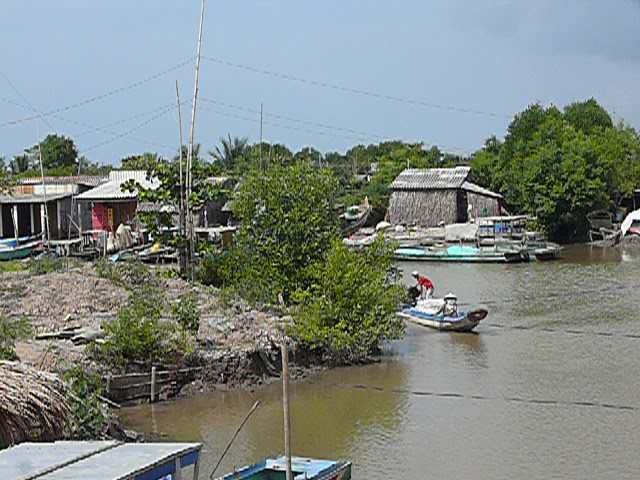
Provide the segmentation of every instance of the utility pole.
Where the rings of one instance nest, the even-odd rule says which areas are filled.
[[[263,132],[263,104],[261,101],[260,108],[260,136],[259,151],[259,155],[260,169],[264,171],[264,168],[262,158],[262,154]]]
[[[186,236],[185,213],[184,185],[183,166],[183,136],[182,123],[181,106],[178,81],[176,79],[176,91],[179,126],[179,177],[180,187],[179,210],[179,227],[181,236]],[[186,258],[184,245],[181,245],[179,251],[180,272],[184,274],[186,270]]]
[[[202,0],[200,21],[197,50],[196,66],[195,71],[195,81],[192,108],[188,154],[187,163],[187,196],[186,201],[189,244],[189,260],[192,282],[194,278],[195,240],[195,235],[192,209],[190,203],[193,183],[192,170],[194,142],[197,100],[199,89],[199,81],[203,28],[206,0]]]

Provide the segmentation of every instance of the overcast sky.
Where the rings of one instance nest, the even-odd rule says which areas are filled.
[[[335,0],[313,1],[289,0],[207,0],[203,54],[218,61],[204,60],[201,75],[202,109],[198,110],[196,138],[208,151],[222,135],[245,136],[255,142],[259,137],[258,109],[264,103],[264,140],[284,143],[295,149],[309,144],[323,151],[348,149],[352,144],[393,138],[439,145],[446,149],[476,150],[490,134],[502,136],[513,114],[533,102],[561,105],[593,96],[612,112],[637,128],[640,124],[640,0],[472,0]],[[92,161],[115,164],[126,155],[152,150],[169,156],[177,150],[178,136],[174,81],[179,80],[182,100],[189,100],[193,92],[193,62],[171,69],[194,56],[201,0],[55,0],[3,0],[0,18],[1,72],[20,91],[19,95],[0,74],[0,154],[10,158],[52,131],[71,136]],[[26,101],[41,111],[63,110],[43,121],[9,122],[34,116]],[[309,80],[317,84],[258,73],[228,63]],[[94,101],[85,101],[121,87],[127,88]],[[185,104],[183,114],[186,136],[190,106]]]

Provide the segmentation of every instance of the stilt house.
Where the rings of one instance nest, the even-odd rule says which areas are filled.
[[[470,167],[456,167],[451,168],[417,169],[406,169],[395,179],[391,186],[392,191],[388,213],[390,223],[397,225],[432,227],[443,224],[465,223],[474,218],[502,215],[502,196],[468,181]]]

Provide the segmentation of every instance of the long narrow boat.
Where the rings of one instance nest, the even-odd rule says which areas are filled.
[[[408,246],[397,248],[394,252],[394,259],[399,260],[422,261],[452,262],[467,263],[510,263],[527,262],[530,258],[526,249],[482,247],[466,246],[455,245],[446,247],[430,247]]]
[[[292,468],[294,480],[351,480],[351,462],[345,462],[315,459],[299,457],[292,457]],[[283,456],[278,458],[269,458],[253,465],[247,466],[223,476],[220,480],[285,480],[286,472],[286,458]]]
[[[40,240],[22,245],[14,246],[8,246],[0,245],[0,261],[6,261],[20,259],[28,257],[38,248],[39,248],[41,244]]]
[[[451,315],[442,314],[442,307],[444,304],[444,300],[421,300],[415,306],[404,309],[398,313],[399,316],[413,323],[443,331],[470,332],[488,315],[488,311],[484,309],[477,309],[467,312],[457,312]]]

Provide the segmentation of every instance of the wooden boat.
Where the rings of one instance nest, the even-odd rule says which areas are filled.
[[[350,480],[351,476],[351,462],[344,462],[297,457],[291,457],[292,464],[293,478],[296,480]],[[221,477],[219,480],[285,480],[286,474],[286,461],[284,456],[273,459],[267,459],[253,465],[247,466]]]
[[[349,236],[364,226],[368,219],[371,212],[371,208],[367,198],[366,197],[361,205],[356,205],[348,207],[346,211],[340,216],[343,222],[342,231],[342,236]]]
[[[11,260],[22,259],[31,256],[33,252],[41,246],[41,241],[36,241],[34,242],[30,242],[23,245],[13,246],[8,246],[0,245],[0,261],[7,261]]]
[[[394,259],[399,260],[424,261],[455,262],[472,263],[510,263],[527,262],[530,258],[528,253],[525,248],[502,247],[493,247],[487,248],[462,245],[453,245],[455,246],[442,247],[403,246],[394,251]]]
[[[402,310],[397,314],[402,318],[419,325],[428,327],[443,331],[466,332],[472,331],[488,314],[487,309],[477,309],[467,312],[457,312],[457,308],[453,314],[444,314],[443,310],[446,300],[442,299],[431,299],[427,300],[421,300],[414,306]]]

